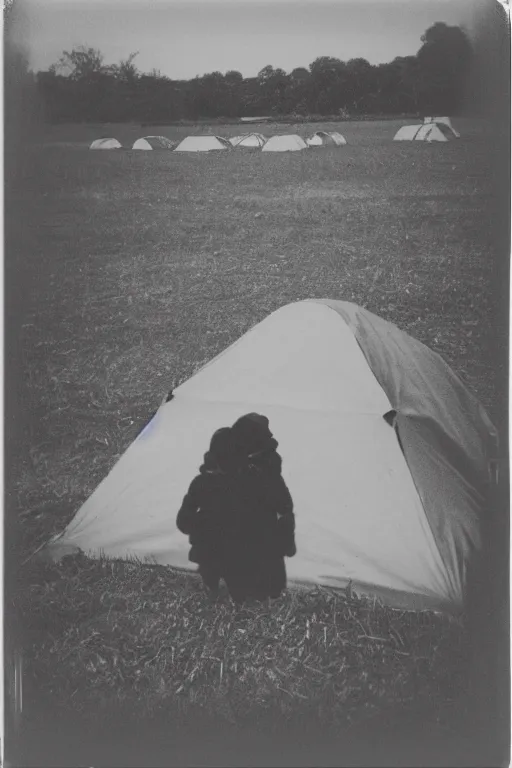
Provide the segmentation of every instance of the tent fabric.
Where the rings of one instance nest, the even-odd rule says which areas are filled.
[[[232,424],[241,415],[254,411],[266,414],[283,458],[283,475],[293,499],[296,518],[297,555],[286,562],[291,582],[341,587],[351,582],[357,592],[378,595],[384,602],[404,608],[459,610],[463,603],[467,567],[474,549],[478,548],[480,519],[484,512],[487,463],[494,450],[495,430],[481,407],[440,357],[389,323],[350,303],[326,300],[309,300],[288,305],[274,312],[178,387],[78,512],[66,530],[50,542],[47,554],[56,559],[78,548],[91,556],[132,557],[188,569],[188,540],[175,528],[175,516],[215,429]],[[394,409],[400,442],[392,425],[383,416]]]
[[[211,151],[231,149],[231,145],[229,141],[221,137],[209,135],[205,135],[203,136],[189,136],[182,140],[174,150],[177,152],[185,151],[196,152]]]
[[[234,147],[243,148],[262,148],[266,141],[266,138],[262,134],[256,133],[242,135],[229,140]]]
[[[411,141],[416,138],[418,132],[422,126],[420,125],[403,125],[395,134],[392,141]]]
[[[431,123],[426,123],[428,124],[404,126],[394,135],[394,140],[414,140],[431,142],[434,141],[439,141],[444,142],[449,140],[448,132],[445,134],[437,124]]]
[[[318,131],[310,138],[305,140],[309,147],[341,146],[346,145],[346,141],[342,134],[338,132],[330,132]]]
[[[418,132],[422,126],[420,125],[409,125],[405,126],[402,126],[397,132],[394,137],[394,141],[407,140],[414,140]]]
[[[443,123],[435,123],[437,129],[445,136],[447,140],[451,140],[455,138],[460,138],[460,134],[453,129],[449,126]]]
[[[498,457],[498,435],[484,409],[440,356],[415,339],[405,335],[388,322],[351,304],[336,302],[326,302],[340,313],[352,330],[373,372],[397,413],[397,427],[405,455],[450,579],[452,591],[462,594],[472,553],[480,548],[480,517],[488,498],[490,478],[489,463]],[[378,343],[385,338],[386,344]]]
[[[137,150],[172,150],[176,143],[164,136],[147,136],[138,139],[134,143],[132,149]]]
[[[444,142],[448,141],[450,137],[435,124],[423,124],[413,139],[418,140],[429,142],[436,141]]]
[[[441,117],[424,117],[424,124],[428,124],[433,123],[437,125],[442,131],[444,126],[446,126],[455,138],[460,138],[460,134],[453,126],[450,118],[445,116]]]
[[[93,141],[90,146],[90,148],[95,150],[100,149],[116,149],[123,148],[119,141],[114,138],[102,138]]]
[[[271,151],[272,152],[297,151],[309,148],[306,143],[299,135],[275,135],[268,140],[262,148],[263,152]]]

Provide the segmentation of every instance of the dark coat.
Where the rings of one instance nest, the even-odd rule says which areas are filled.
[[[240,557],[259,558],[293,556],[296,552],[294,537],[295,522],[292,498],[280,472],[281,459],[275,452],[269,455],[254,457],[252,462],[236,473],[203,470],[193,480],[184,498],[176,520],[178,529],[188,536],[192,548],[188,558],[193,562],[200,563],[202,559],[227,559],[237,551]]]
[[[246,463],[253,475],[253,482],[255,486],[255,493],[261,497],[263,506],[267,509],[272,510],[277,517],[276,538],[279,543],[278,548],[281,555],[292,556],[296,554],[296,549],[294,537],[295,525],[292,499],[282,475],[282,460],[277,450],[278,444],[270,429],[268,418],[262,414],[254,413],[248,413],[237,420],[232,428],[232,433],[241,453],[246,457]]]
[[[283,556],[293,556],[296,552],[294,537],[295,524],[292,499],[281,473],[281,458],[276,451],[277,444],[267,427],[263,429],[257,424],[260,435],[256,442],[252,439],[250,447],[258,450],[249,454],[243,445],[237,444],[240,451],[235,462],[229,453],[229,462],[219,464],[217,452],[211,450],[205,456],[205,461],[190,486],[177,516],[177,527],[190,538],[191,550],[188,557],[210,573],[217,571],[225,580],[233,599],[277,597],[286,585],[286,573]],[[228,439],[228,435],[223,431],[216,444]]]
[[[248,492],[253,493],[261,507],[271,518],[278,555],[291,557],[296,554],[296,549],[294,536],[295,526],[295,517],[293,511],[293,500],[281,473],[282,459],[272,446],[270,449],[251,454],[248,458],[248,476],[247,484]]]
[[[208,471],[204,470],[197,475],[192,482],[183,500],[182,505],[178,513],[176,523],[179,530],[189,536],[191,547],[189,558],[192,562],[200,563],[205,560],[216,560],[223,557],[225,546],[226,536],[231,527],[235,511],[232,502],[232,485],[228,474],[220,471]]]

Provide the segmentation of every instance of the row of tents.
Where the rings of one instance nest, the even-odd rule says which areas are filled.
[[[229,138],[212,135],[189,136],[178,142],[163,136],[148,136],[135,140],[132,150],[169,150],[181,152],[204,152],[237,148],[279,152],[298,151],[312,147],[340,147],[347,144],[346,140],[340,132],[318,131],[308,138],[303,138],[296,134],[288,134],[276,135],[269,138],[260,133],[252,132]],[[402,126],[394,137],[393,140],[447,141],[461,136],[453,127],[449,117],[426,117],[423,124]],[[92,142],[90,149],[119,149],[123,146],[114,138],[102,138]]]
[[[341,133],[318,131],[311,137],[305,139],[295,134],[277,135],[269,138],[259,133],[249,133],[229,138],[212,135],[206,135],[188,136],[178,143],[163,136],[148,136],[141,138],[134,142],[132,149],[137,150],[169,150],[181,152],[197,152],[221,150],[227,150],[235,148],[243,148],[267,151],[295,151],[313,147],[332,146],[339,147],[347,143]],[[103,138],[92,142],[90,149],[119,149],[123,146],[115,138]]]

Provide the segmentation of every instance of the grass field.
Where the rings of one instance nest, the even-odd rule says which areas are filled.
[[[158,133],[174,138],[206,130],[202,127],[49,126],[24,157],[7,239],[16,260],[17,310],[21,329],[15,341],[22,371],[16,394],[23,410],[24,433],[12,478],[10,513],[20,523],[9,547],[18,567],[14,601],[23,642],[22,651],[30,694],[85,719],[109,721],[125,711],[147,723],[150,716],[181,723],[206,717],[241,728],[258,721],[265,732],[319,723],[337,731],[398,707],[427,707],[430,713],[464,695],[470,677],[465,624],[432,615],[398,614],[351,596],[291,591],[272,605],[235,611],[227,602],[212,607],[200,593],[195,578],[149,568],[76,559],[60,566],[45,566],[26,559],[53,533],[61,530],[140,430],[166,393],[274,309],[294,300],[317,297],[351,300],[393,322],[440,353],[481,400],[500,428],[500,402],[497,391],[505,363],[496,357],[506,333],[498,305],[500,267],[497,240],[495,167],[482,123],[460,120],[461,140],[435,146],[390,141],[401,122],[336,123],[349,142],[343,149],[277,155],[243,151],[192,155],[163,152],[87,152],[91,139],[111,134],[128,146],[137,136]],[[321,125],[279,126],[279,132],[311,133]],[[229,137],[246,128],[215,126],[211,132]],[[272,125],[247,128],[272,133]],[[197,724],[192,739],[205,734]]]

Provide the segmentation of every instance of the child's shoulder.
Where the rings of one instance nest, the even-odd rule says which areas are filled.
[[[202,473],[198,473],[193,479],[190,484],[189,488],[189,492],[196,492],[205,486],[206,478]]]

